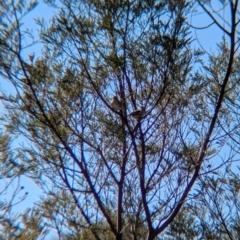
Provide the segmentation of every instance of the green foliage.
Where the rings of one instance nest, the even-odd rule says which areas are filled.
[[[229,170],[230,164],[234,162],[238,153],[239,121],[238,113],[239,99],[239,57],[237,53],[236,27],[238,23],[234,4],[230,5],[233,25],[230,33],[220,27],[230,38],[230,46],[225,38],[218,46],[218,52],[208,56],[208,62],[204,61],[205,51],[193,48],[188,19],[198,3],[208,15],[211,5],[201,1],[192,2],[183,0],[173,1],[112,1],[78,1],[46,2],[57,6],[58,12],[53,17],[49,26],[38,20],[42,50],[41,55],[36,58],[33,53],[27,60],[23,50],[36,42],[29,43],[29,32],[23,29],[24,15],[37,4],[31,2],[27,8],[24,1],[19,0],[15,5],[5,1],[1,5],[5,11],[2,18],[0,38],[0,76],[9,80],[16,90],[13,94],[2,93],[1,98],[7,113],[3,117],[2,125],[7,134],[0,137],[0,146],[4,153],[1,157],[5,177],[17,177],[23,174],[36,182],[43,192],[37,205],[18,216],[19,220],[8,211],[7,222],[1,229],[9,233],[9,238],[30,239],[44,238],[50,229],[54,229],[60,239],[135,239],[207,239],[235,239],[239,232],[238,209],[238,179],[235,172]],[[21,137],[25,143],[15,147],[13,156],[9,141]],[[113,109],[110,102],[114,95],[121,102],[121,108]],[[134,120],[131,113],[137,110],[143,114]],[[226,145],[230,153],[227,158],[223,152]],[[222,174],[225,165],[226,183]],[[228,195],[231,191],[235,193],[230,200]],[[1,204],[11,209],[12,205]],[[228,206],[223,206],[224,200]]]

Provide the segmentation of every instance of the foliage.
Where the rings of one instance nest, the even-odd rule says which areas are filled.
[[[238,1],[226,4],[231,10],[231,29],[227,30],[211,14],[211,4],[205,1],[159,1],[94,1],[65,1],[61,3],[47,2],[55,6],[60,11],[53,17],[50,27],[38,20],[41,30],[42,54],[36,58],[33,54],[26,58],[24,50],[33,44],[26,40],[29,33],[23,30],[23,17],[37,5],[33,2],[27,6],[23,0],[13,4],[3,0],[2,8],[7,10],[2,19],[0,37],[0,75],[10,81],[15,88],[15,94],[2,93],[1,98],[7,111],[2,122],[7,133],[11,138],[22,137],[26,143],[15,148],[16,158],[4,160],[14,178],[23,174],[34,180],[44,192],[36,206],[22,215],[20,236],[45,236],[49,229],[55,229],[60,239],[163,239],[192,239],[196,238],[217,239],[234,239],[239,236],[238,203],[238,193],[228,200],[231,185],[238,189],[237,175],[230,167],[237,160],[239,128],[238,110],[239,100],[239,64],[237,30],[237,11]],[[191,28],[187,18],[192,12],[196,4],[212,17],[213,21],[227,36],[218,47],[218,52],[208,56],[208,63],[204,63],[205,52],[192,47]],[[119,110],[112,107],[110,99],[115,96],[120,102]],[[132,118],[134,110],[142,113],[136,118]],[[222,182],[226,174],[226,185]],[[224,152],[225,148],[229,153],[227,157]],[[196,69],[196,63],[201,65]]]

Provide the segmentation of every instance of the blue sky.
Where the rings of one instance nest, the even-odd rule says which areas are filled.
[[[212,53],[216,51],[217,42],[221,42],[223,35],[222,31],[215,25],[212,26],[204,30],[197,30],[193,31],[193,37],[197,40],[193,42],[193,46],[200,46],[204,48],[207,52]],[[38,6],[31,12],[25,17],[25,27],[32,29],[36,37],[38,33],[37,31],[38,27],[33,19],[39,18],[43,18],[48,24],[53,14],[57,13],[57,9],[54,9],[47,6],[41,1]],[[41,192],[35,183],[25,177],[22,177],[22,184],[25,188],[25,190],[29,193],[25,201],[17,205],[14,210],[17,211],[22,211],[28,207],[32,207],[33,203],[37,201],[39,196]],[[212,20],[205,14],[197,14],[191,18],[192,24],[196,27],[200,27],[207,26]],[[6,81],[1,79],[0,91],[9,92],[13,92],[14,90],[11,85],[11,84]],[[41,45],[39,44],[31,48],[26,50],[26,57],[34,51],[36,57],[41,54]],[[225,16],[225,18],[229,18],[230,13],[226,11],[219,13]],[[212,1],[214,6],[218,7],[219,9],[220,5],[217,0]],[[0,103],[0,113],[4,111],[1,101]],[[52,239],[53,233],[47,239],[47,240]],[[21,143],[21,139],[18,139],[17,143]]]

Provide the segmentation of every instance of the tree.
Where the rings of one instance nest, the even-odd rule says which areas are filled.
[[[218,208],[220,204],[215,183],[220,180],[224,167],[229,167],[236,159],[239,132],[238,109],[239,58],[237,51],[239,44],[237,28],[239,21],[237,17],[238,1],[218,1],[222,6],[231,10],[230,31],[218,21],[211,11],[211,1],[198,1],[194,3],[185,0],[169,1],[127,1],[82,1],[64,1],[58,6],[59,12],[54,16],[50,27],[38,20],[41,30],[42,54],[35,58],[34,54],[26,58],[24,50],[33,43],[26,43],[29,39],[22,27],[23,17],[37,5],[33,1],[27,8],[24,0],[14,4],[4,0],[1,4],[3,9],[8,10],[3,15],[0,48],[1,57],[0,68],[1,76],[9,80],[15,88],[16,94],[2,94],[1,98],[7,111],[3,123],[6,130],[12,137],[23,137],[27,143],[15,149],[17,158],[7,160],[8,167],[35,180],[45,193],[37,206],[29,211],[36,214],[35,223],[40,232],[52,227],[57,231],[59,238],[78,239],[89,237],[89,239],[155,239],[168,236],[179,236],[179,239],[193,237],[209,237],[205,229],[217,229],[216,236],[226,236],[232,240],[237,235],[238,227],[236,215],[229,214],[228,219],[222,216],[226,208]],[[209,64],[204,64],[203,59],[205,52],[192,47],[191,28],[188,19],[196,4],[204,10],[227,37],[218,45],[219,53],[209,55]],[[226,144],[231,151],[227,158],[223,158],[222,152]],[[216,220],[206,224],[213,215],[214,206],[218,209]],[[199,210],[202,203],[207,214],[201,214]],[[189,227],[180,227],[183,222],[190,223]],[[215,163],[217,157],[223,160],[219,163]],[[226,224],[235,222],[235,228]],[[238,209],[237,202],[232,201],[233,205]],[[227,174],[229,183],[231,179],[231,174]],[[195,63],[201,64],[197,70]],[[230,184],[225,184],[226,192]],[[199,226],[196,231],[191,226]],[[49,4],[56,4],[49,0]]]

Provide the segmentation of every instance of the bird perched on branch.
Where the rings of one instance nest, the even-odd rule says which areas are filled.
[[[117,97],[115,95],[111,100],[110,104],[113,109],[116,110],[120,110],[121,108],[121,104]]]
[[[136,120],[138,120],[143,117],[144,113],[144,109],[143,108],[139,108],[141,109],[138,109],[134,111],[131,113],[130,112],[130,116]]]

